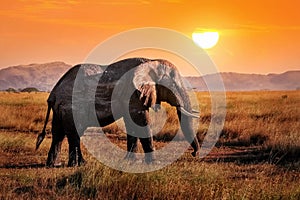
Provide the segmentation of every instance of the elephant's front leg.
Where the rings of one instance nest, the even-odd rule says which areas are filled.
[[[145,155],[145,162],[150,164],[153,160],[153,154],[152,152],[154,151],[152,133],[149,127],[149,114],[148,110],[141,110],[143,111],[134,112],[130,113],[130,117],[124,117],[125,124],[127,132],[127,148],[128,154],[127,152],[126,158],[131,158],[135,159],[135,153],[137,149],[137,138],[140,138],[140,141],[142,145]]]
[[[151,134],[151,137],[145,138],[140,138],[141,143],[144,151],[145,153],[145,162],[148,164],[152,163],[154,161],[153,152],[156,149],[153,146],[153,139],[150,129],[149,130],[148,134]]]
[[[125,159],[132,160],[134,161],[136,158],[135,154],[137,150],[137,142],[138,138],[134,136],[130,135],[132,134],[132,132],[128,126],[126,126],[127,132],[127,153],[125,157]]]

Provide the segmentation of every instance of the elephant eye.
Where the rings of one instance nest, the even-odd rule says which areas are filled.
[[[169,75],[170,75],[170,78],[174,78],[175,76],[175,72],[172,70]]]

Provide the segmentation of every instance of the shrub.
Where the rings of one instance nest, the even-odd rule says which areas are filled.
[[[29,92],[27,93],[34,92],[38,92],[40,91],[36,88],[32,87],[29,87],[22,89],[21,92]]]

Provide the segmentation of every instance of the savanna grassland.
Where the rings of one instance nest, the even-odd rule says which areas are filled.
[[[203,160],[191,157],[189,150],[174,163],[160,170],[142,174],[132,174],[110,169],[94,159],[85,148],[83,152],[87,162],[84,166],[70,168],[66,167],[56,168],[48,168],[44,167],[51,141],[51,134],[47,135],[39,150],[35,151],[36,136],[42,129],[47,108],[46,101],[48,93],[0,93],[0,199],[145,199],[300,199],[300,91],[282,91],[278,92],[263,91],[259,92],[227,92],[227,113],[224,127],[218,142],[210,154]],[[155,130],[155,145],[159,149],[174,137],[178,124],[174,109],[165,104],[164,107],[169,118],[166,125],[160,130]],[[201,92],[196,94],[200,104],[200,127],[196,126],[198,139],[203,140],[207,132],[211,118],[209,93]],[[115,124],[109,126],[104,129],[111,141],[122,147],[127,143],[122,123],[119,127]],[[64,141],[62,149],[62,161],[67,162],[68,150],[66,141]],[[153,124],[159,123],[160,118],[157,116],[152,119]],[[51,123],[48,123],[48,132],[50,133]]]

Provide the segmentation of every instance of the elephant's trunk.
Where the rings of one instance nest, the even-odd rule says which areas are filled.
[[[191,145],[194,151],[192,154],[193,156],[197,156],[196,155],[199,149],[199,145],[198,141],[197,136],[194,135],[192,119],[192,117],[185,115],[182,111],[182,109],[178,108],[177,109],[177,114],[179,118],[180,124],[180,126],[184,135],[186,139]]]
[[[178,86],[171,89],[167,88],[162,85],[158,85],[158,87],[159,95],[157,95],[158,99],[157,99],[159,104],[160,101],[166,101],[171,105],[176,107],[177,109],[177,113],[182,131],[186,139],[191,145],[193,147],[194,151],[191,155],[195,156],[199,149],[199,144],[197,138],[194,134],[193,129],[192,119],[195,118],[199,118],[196,114],[192,114],[193,111],[191,105],[188,94],[187,93],[184,88]]]
[[[199,116],[195,114],[191,113],[193,112],[189,98],[187,92],[184,90],[179,91],[180,95],[181,96],[177,97],[177,98],[180,104],[181,105],[177,107],[177,113],[180,123],[181,128],[184,135],[186,139],[191,145],[194,150],[195,151],[191,154],[195,157],[199,149],[199,145],[198,141],[197,136],[196,137],[193,130],[193,126],[192,119],[195,118],[199,118]]]

